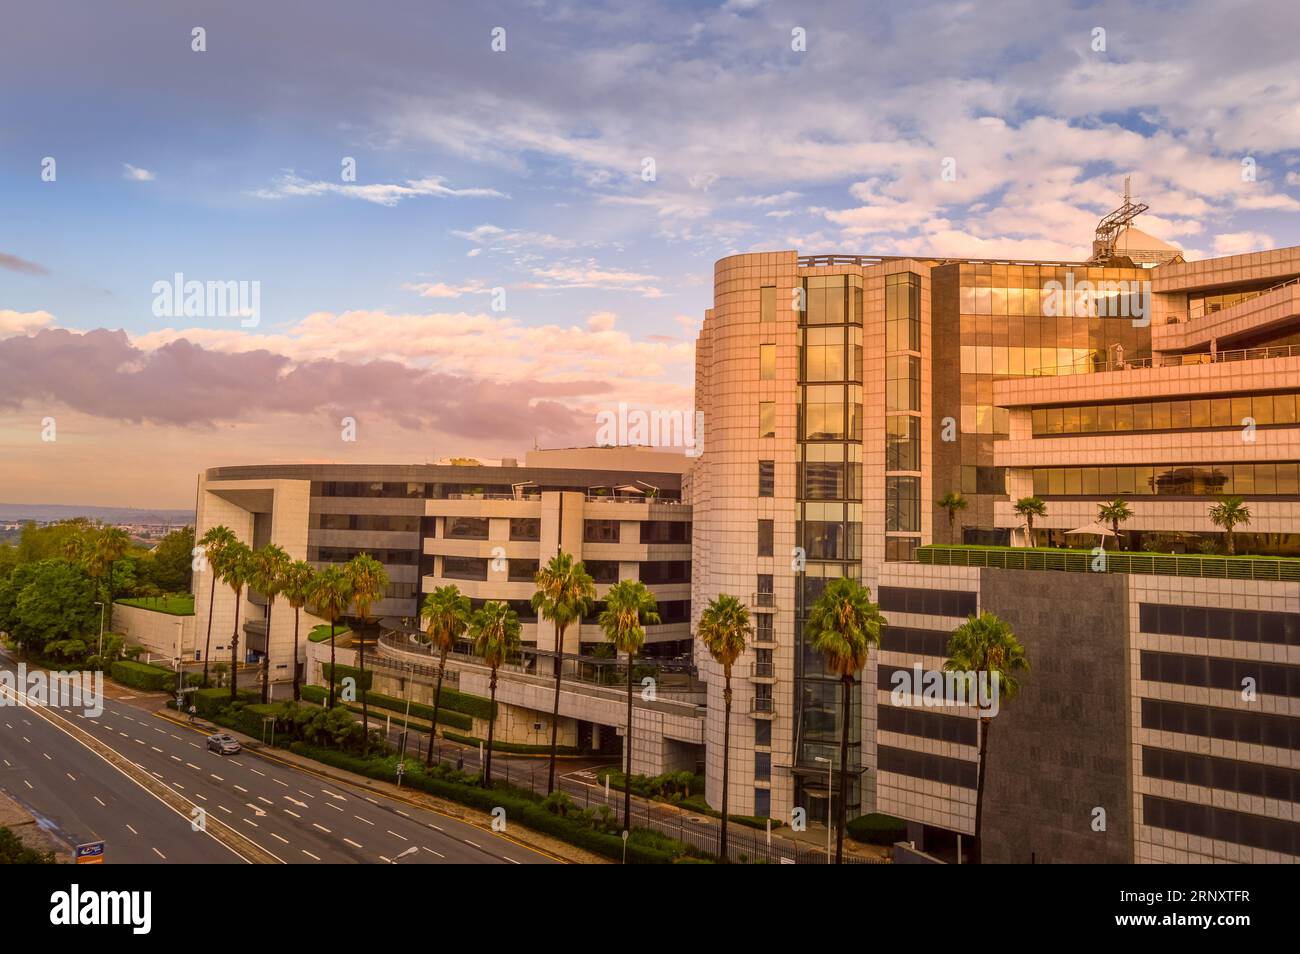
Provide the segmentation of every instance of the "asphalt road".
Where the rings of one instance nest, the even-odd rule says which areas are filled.
[[[287,863],[386,863],[412,848],[397,864],[448,863],[497,864],[553,863],[553,859],[499,835],[444,815],[321,778],[301,769],[247,752],[225,757],[207,750],[205,734],[119,700],[106,699],[102,715],[91,719],[76,709],[60,711],[203,811],[219,819]],[[191,832],[191,824],[72,737],[25,708],[0,707],[0,758],[6,759],[0,785],[70,841],[107,840],[106,855],[113,861],[213,863],[240,860],[207,834]],[[0,668],[13,669],[12,660],[0,657]]]

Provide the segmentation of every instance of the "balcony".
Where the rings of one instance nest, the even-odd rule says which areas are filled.
[[[1235,556],[1201,556],[1105,551],[1104,571],[1094,570],[1095,554],[1090,550],[1075,550],[932,545],[918,548],[916,554],[917,562],[926,565],[938,565],[1075,572],[1099,572],[1224,579],[1300,582],[1300,559],[1290,558]]]
[[[752,669],[752,677],[758,679],[775,679],[775,664],[772,662],[754,662]]]
[[[754,697],[751,701],[750,714],[763,717],[771,717],[775,715],[775,708],[773,699],[769,697]]]
[[[775,610],[775,593],[765,592],[763,593],[755,593],[751,595],[750,605],[754,608],[769,610]]]

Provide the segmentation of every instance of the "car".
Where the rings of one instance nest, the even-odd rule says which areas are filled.
[[[209,751],[214,751],[221,755],[232,754],[238,754],[241,750],[241,746],[238,740],[227,734],[219,733],[208,737],[207,744]]]

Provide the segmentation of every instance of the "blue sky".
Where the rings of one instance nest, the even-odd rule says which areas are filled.
[[[1097,219],[1116,204],[1125,173],[1153,211],[1139,224],[1197,257],[1300,244],[1300,91],[1287,2],[1007,3],[510,3],[160,2],[31,4],[8,11],[0,49],[0,366],[0,498],[10,501],[184,505],[201,466],[274,459],[427,460],[455,453],[514,455],[531,446],[591,442],[595,411],[619,402],[690,407],[694,332],[710,299],[713,261],[749,249],[1083,258]],[[154,316],[153,284],[178,272],[198,281],[259,281],[262,311],[255,329],[227,316]],[[362,440],[341,447],[337,420],[359,413]],[[38,442],[45,417],[59,421],[59,440]],[[57,161],[56,181],[41,181],[44,157]],[[505,310],[491,310],[491,289],[506,289]],[[344,157],[356,159],[356,181],[341,179]],[[944,158],[956,160],[956,182],[940,178]],[[191,49],[194,27],[206,30],[206,51]],[[505,52],[491,50],[495,27],[505,28]],[[806,50],[791,49],[793,30],[804,31]]]

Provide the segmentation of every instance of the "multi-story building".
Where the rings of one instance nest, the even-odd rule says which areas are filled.
[[[532,610],[533,578],[540,565],[561,549],[584,561],[596,582],[598,598],[618,579],[643,579],[659,602],[661,623],[647,628],[646,656],[671,658],[688,652],[690,581],[690,508],[681,502],[682,473],[689,462],[683,455],[625,448],[529,452],[523,466],[509,460],[493,466],[465,460],[443,465],[377,465],[319,464],[213,467],[199,477],[196,530],[200,538],[209,527],[223,523],[254,548],[272,542],[317,568],[345,562],[364,551],[382,562],[390,581],[387,595],[372,611],[398,629],[414,625],[422,595],[445,583],[455,583],[476,607],[489,600],[506,601],[520,616],[524,646],[545,651],[556,651],[555,628]],[[267,649],[265,599],[253,591],[244,595],[240,613],[244,650],[257,660]],[[292,676],[293,617],[285,611],[272,613],[270,644],[274,680]],[[234,593],[218,585],[213,622],[213,657],[227,652],[234,621]],[[576,655],[605,640],[595,621],[600,605],[578,626],[569,628],[563,652]],[[196,615],[206,626],[210,588],[200,572],[195,581]]]
[[[741,254],[717,262],[714,298],[697,345],[697,402],[709,438],[689,480],[695,523],[692,602],[695,618],[719,592],[748,597],[757,637],[733,680],[743,712],[731,726],[731,806],[738,813],[825,819],[844,717],[851,728],[849,815],[876,809],[906,818],[923,846],[953,854],[958,836],[974,836],[974,790],[979,765],[974,709],[895,704],[890,690],[899,669],[942,667],[949,634],[969,613],[990,610],[1011,622],[1035,665],[1020,695],[993,723],[983,835],[985,860],[1294,860],[1300,856],[1300,642],[1300,592],[1292,563],[1210,557],[1160,561],[1112,553],[1108,566],[1079,553],[1081,573],[1019,569],[1005,545],[1030,543],[1014,501],[1037,494],[1048,512],[1034,523],[1039,544],[1099,543],[1098,506],[1122,495],[1134,510],[1120,541],[1127,551],[1222,551],[1226,539],[1208,514],[1219,495],[1242,495],[1253,516],[1234,536],[1250,553],[1283,556],[1300,550],[1300,335],[1300,248],[1189,263],[1166,244],[1129,228],[1088,263],[798,255],[795,251]],[[802,632],[803,619],[828,578],[856,576],[873,589],[890,624],[848,714]],[[722,773],[721,687],[709,659],[699,656],[710,689],[706,728],[708,799],[718,804]],[[968,507],[950,517],[936,505],[947,492],[962,492]],[[986,551],[932,546],[959,543],[994,547]]]

